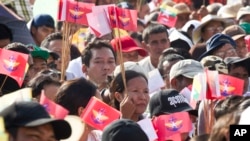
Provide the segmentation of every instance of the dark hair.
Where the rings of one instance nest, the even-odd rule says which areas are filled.
[[[230,64],[227,64],[228,70],[229,73],[232,69],[239,67],[241,67],[245,68],[248,73],[248,77],[250,74],[250,70],[248,69],[248,65],[250,64],[248,64],[243,61],[244,62],[240,62],[232,64],[228,63]]]
[[[148,43],[149,37],[150,35],[155,34],[162,33],[166,33],[167,37],[168,36],[168,32],[166,27],[160,24],[156,24],[156,23],[154,24],[149,24],[144,30],[142,35],[143,41],[146,41],[144,42]]]
[[[165,54],[167,55],[162,54],[159,59],[158,67],[157,67],[159,71],[163,78],[164,78],[164,67],[163,63],[166,61],[170,62],[178,60],[184,60],[184,57],[178,54],[173,53],[171,54]]]
[[[116,56],[115,52],[113,48],[108,41],[101,40],[97,39],[98,40],[94,40],[94,41],[89,43],[83,51],[81,56],[82,58],[82,63],[86,65],[87,66],[89,66],[91,58],[92,58],[92,51],[90,50],[97,49],[107,48],[111,50],[114,56],[116,62]]]
[[[214,116],[216,120],[220,117],[224,115],[237,109],[241,102],[242,103],[244,101],[244,97],[235,95],[231,95],[233,96],[226,97],[225,99],[217,101],[217,103],[214,109]]]
[[[81,107],[85,108],[89,101],[92,96],[95,96],[97,89],[97,87],[92,83],[84,78],[77,78],[79,79],[69,80],[64,82],[59,89],[57,93],[57,95],[55,99],[55,102],[59,104],[68,110],[70,115],[78,115],[78,108]]]
[[[1,30],[0,35],[0,40],[3,39],[9,39],[11,42],[13,39],[12,30],[11,32],[10,28],[8,28],[5,24],[1,24],[0,22],[0,32]]]
[[[78,46],[76,46],[72,44],[70,48],[70,52],[71,60],[75,59],[81,56],[81,53],[77,47]]]
[[[131,38],[132,38],[139,41],[140,42],[142,42],[142,34],[138,32],[133,32],[130,34]]]
[[[43,71],[36,74],[34,78],[33,78],[28,82],[27,86],[32,88],[32,97],[36,97],[40,95],[42,90],[46,85],[50,85],[52,84],[58,86],[62,85],[61,84],[59,79],[58,78],[60,77],[55,78],[54,74],[55,75],[59,75],[57,74],[56,73],[52,71],[48,72],[49,70],[43,70]],[[46,73],[44,72],[46,71]]]
[[[49,34],[43,41],[42,40],[41,47],[43,47],[48,48],[51,41],[58,40],[62,40],[63,38],[63,36],[61,32],[56,32],[54,33]]]
[[[119,110],[120,109],[119,104],[120,106],[120,102],[116,100],[115,96],[114,98],[114,93],[116,92],[123,93],[125,89],[124,86],[122,75],[122,73],[120,73],[112,80],[110,88],[111,98],[111,105],[114,107]],[[126,83],[128,83],[128,81],[134,78],[139,77],[143,77],[148,83],[148,81],[147,77],[143,74],[132,70],[126,70],[125,73]]]
[[[5,48],[5,49],[18,52],[26,54],[30,54],[30,52],[28,48],[23,44],[19,42],[15,42],[8,44]]]
[[[3,74],[0,74],[0,82],[4,82],[5,78],[6,79],[5,83],[3,85],[1,90],[0,88],[0,95],[1,95],[5,94],[10,93],[26,86],[25,85],[24,82],[21,87],[18,84],[16,80]],[[26,54],[30,54],[30,51],[26,48],[24,44],[18,42],[14,42],[14,43],[9,44],[3,49],[5,49],[18,52]],[[6,78],[7,77],[7,80]]]

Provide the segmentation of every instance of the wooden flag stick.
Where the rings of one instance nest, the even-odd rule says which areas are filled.
[[[125,69],[123,61],[122,48],[120,38],[120,31],[118,27],[119,27],[118,24],[117,12],[116,11],[115,7],[114,5],[114,9],[116,24],[118,36],[118,45],[116,42],[116,46],[118,47],[117,51],[118,53],[117,55],[119,59],[121,71],[122,79],[123,79],[124,87],[125,94],[127,94],[126,78],[125,73]],[[115,36],[115,31],[114,33],[114,38]]]
[[[71,28],[71,24],[68,22],[64,21],[63,26],[63,40],[62,53],[61,60],[62,58],[61,71],[61,81],[64,81],[65,79],[67,66],[70,60],[69,55],[70,57],[70,51],[71,43],[72,39],[71,41],[70,37],[72,29]]]
[[[0,90],[0,97],[2,94],[2,89],[8,77],[7,75],[6,75],[1,85]]]

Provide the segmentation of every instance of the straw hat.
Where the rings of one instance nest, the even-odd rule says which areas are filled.
[[[178,12],[177,11],[177,15],[182,14],[190,14],[191,12],[191,11],[187,4],[183,3],[178,3],[174,5],[173,8],[176,8]]]
[[[201,19],[201,23],[200,26],[199,26],[193,31],[193,35],[192,37],[194,44],[198,43],[200,41],[201,37],[201,29],[206,26],[209,22],[213,21],[217,21],[221,22],[225,25],[227,26],[228,22],[226,19],[216,16],[218,15],[213,15],[209,14],[207,15]]]
[[[242,6],[241,3],[238,3],[230,5],[225,5],[221,7],[217,13],[218,16],[222,18],[236,18],[237,14],[237,13]]]

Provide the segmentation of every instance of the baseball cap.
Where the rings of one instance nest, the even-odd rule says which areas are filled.
[[[147,73],[142,66],[140,66],[138,62],[135,62],[130,61],[122,63],[124,64],[125,71],[127,70],[131,70],[144,74],[147,78],[148,76],[148,74]],[[121,68],[119,64],[118,67],[117,65],[114,71],[114,76],[116,76],[121,72]]]
[[[222,33],[227,35],[231,37],[232,37],[233,40],[236,40],[242,37],[246,36],[246,33],[243,28],[240,27],[242,26],[236,25],[233,25],[229,26],[222,31]]]
[[[189,105],[187,99],[176,90],[172,89],[164,89],[166,90],[161,90],[155,93],[150,99],[149,103],[149,107],[150,117],[157,116],[164,114],[169,114],[179,112],[189,111],[193,111],[192,107]]]
[[[129,36],[121,36],[123,37],[113,39],[111,40],[111,44],[115,51],[117,52],[119,48],[119,39],[121,43],[122,52],[125,52],[138,51],[139,55],[143,56],[143,57],[147,56],[147,51],[140,47],[138,47],[138,46],[134,40],[134,39]]]
[[[43,125],[49,123],[51,124],[54,130],[55,135],[56,139],[63,139],[68,138],[71,134],[71,128],[68,122],[64,120],[60,119],[52,119],[43,106],[36,102],[28,101],[30,102],[25,101],[27,102],[16,102],[12,104],[0,112],[0,117],[1,115],[4,119],[5,128],[8,130],[8,129],[22,127],[33,127]]]
[[[104,130],[102,136],[102,141],[149,141],[149,140],[146,134],[137,123],[131,120],[127,119],[120,119],[113,122],[104,128]]]
[[[239,20],[242,16],[250,14],[250,6],[245,6],[247,7],[241,7],[238,12],[237,15],[236,20]]]
[[[42,58],[43,60],[47,60],[49,57],[49,52],[46,50],[44,50],[39,47],[35,45],[27,45],[27,48],[30,50],[32,57],[37,58]]]
[[[170,70],[169,77],[170,77],[170,81],[174,78],[180,75],[182,75],[188,78],[192,78],[197,74],[204,71],[203,68],[202,64],[199,62],[195,60],[191,59],[184,59],[186,60],[181,60],[179,61],[175,64],[174,64]]]
[[[211,55],[205,57],[200,61],[204,68],[208,68],[210,70],[215,70],[219,71],[219,72],[224,74],[228,74],[228,70],[227,66],[223,60],[223,59],[217,56]]]
[[[47,51],[49,54],[50,55],[52,56],[54,60],[56,60],[60,58],[60,57],[57,53],[52,51],[47,48],[43,47],[40,47],[41,49]]]
[[[246,22],[242,22],[240,25],[241,28],[245,30],[244,31],[247,33],[245,34],[250,34],[250,23]]]
[[[38,14],[40,15],[36,15],[33,19],[31,23],[31,25],[36,27],[45,26],[53,28],[55,28],[55,23],[53,17],[48,14]]]
[[[229,36],[221,33],[217,33],[211,37],[206,43],[206,52],[205,52],[200,56],[198,60],[200,60],[204,57],[208,55],[211,55],[212,52],[217,49],[223,45],[227,43],[231,44],[235,49],[236,47],[236,42]]]
[[[237,57],[226,57],[224,60],[224,61],[228,66],[232,64],[238,64],[246,68],[249,74],[250,74],[250,65],[249,67],[250,62],[250,58],[248,57],[243,58]]]

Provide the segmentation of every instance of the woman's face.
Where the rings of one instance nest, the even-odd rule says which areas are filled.
[[[136,107],[135,114],[140,114],[144,113],[147,107],[149,100],[149,95],[148,84],[146,80],[142,77],[140,76],[132,79],[127,82],[127,87],[128,95],[130,96],[133,103]]]

